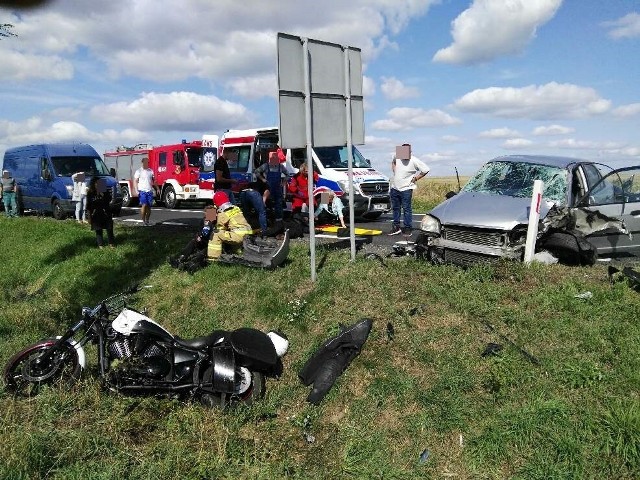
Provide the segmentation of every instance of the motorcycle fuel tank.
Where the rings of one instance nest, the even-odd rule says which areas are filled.
[[[125,308],[120,313],[112,323],[113,329],[117,332],[127,336],[136,333],[145,333],[159,337],[165,340],[173,340],[173,336],[166,330],[152,319],[137,311]]]

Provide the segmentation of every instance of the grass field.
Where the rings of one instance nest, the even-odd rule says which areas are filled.
[[[30,217],[11,220],[0,218],[0,364],[28,343],[59,333],[76,319],[81,306],[93,304],[135,282],[148,286],[131,303],[182,338],[205,334],[215,328],[231,329],[243,326],[283,330],[292,342],[282,378],[268,381],[266,398],[251,405],[220,411],[167,399],[125,397],[104,393],[92,368],[72,391],[46,390],[32,400],[19,400],[0,392],[0,479],[276,479],[404,479],[427,478],[480,479],[640,479],[640,295],[624,281],[609,283],[604,265],[583,268],[509,263],[466,269],[425,264],[410,258],[387,258],[383,264],[359,254],[353,263],[348,252],[319,249],[318,281],[310,283],[309,258],[305,243],[293,243],[288,264],[274,272],[214,264],[192,276],[171,269],[164,259],[183,245],[192,233],[155,228],[116,228],[117,249],[96,250],[92,233],[74,222]],[[296,374],[321,342],[338,331],[340,323],[349,324],[367,316],[374,320],[373,330],[364,348],[318,407],[305,403],[309,388],[302,386]],[[422,181],[414,200],[425,209],[439,202],[450,183]],[[489,342],[504,346],[496,355],[481,356]],[[394,325],[394,339],[387,338],[387,323]],[[96,366],[91,349],[88,364]],[[592,298],[575,297],[589,291]]]

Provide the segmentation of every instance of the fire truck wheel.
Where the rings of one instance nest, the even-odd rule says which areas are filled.
[[[171,185],[166,186],[162,196],[162,200],[166,208],[172,209],[177,207],[179,202],[176,197],[175,191]]]
[[[123,199],[122,206],[125,207],[130,207],[132,202],[130,192],[128,187],[124,186],[121,190],[122,195]]]

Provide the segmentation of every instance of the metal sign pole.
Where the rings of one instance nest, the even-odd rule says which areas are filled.
[[[311,281],[316,282],[316,263],[315,259],[316,255],[314,210],[313,187],[313,175],[314,171],[313,158],[312,124],[311,105],[312,100],[311,95],[310,60],[308,42],[308,38],[303,38],[303,59],[305,86],[305,115],[306,137],[307,170],[308,180],[308,214],[310,259]]]
[[[349,49],[343,46],[345,81],[345,97],[346,119],[347,156],[348,164],[348,188],[350,235],[351,261],[355,260],[356,253],[355,240],[354,202],[353,183],[353,166],[352,127],[351,104],[350,66],[349,61]]]

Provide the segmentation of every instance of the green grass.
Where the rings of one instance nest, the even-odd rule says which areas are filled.
[[[176,252],[192,234],[187,231],[117,227],[118,248],[97,250],[92,233],[76,223],[29,217],[10,221],[0,217],[0,363],[4,365],[13,353],[42,337],[58,334],[76,319],[81,305],[91,305],[133,283],[153,286],[140,292],[132,302],[175,334],[186,337],[204,334],[215,328],[231,329],[243,326],[283,330],[292,342],[280,380],[268,379],[266,397],[252,406],[219,411],[168,399],[124,397],[103,392],[92,368],[70,392],[48,389],[32,400],[19,400],[0,392],[0,478],[5,479],[134,479],[412,478],[629,478],[640,478],[640,295],[623,282],[608,284],[605,267],[576,268],[508,263],[462,270],[451,266],[433,266],[407,258],[385,260],[386,267],[359,254],[353,263],[348,251],[318,251],[324,259],[315,283],[310,282],[309,255],[304,243],[293,243],[288,264],[275,272],[214,264],[192,276],[169,268],[165,256]],[[310,389],[301,385],[296,373],[321,342],[338,331],[339,323],[350,324],[366,316],[374,319],[374,328],[362,351],[317,408],[304,401]],[[505,346],[496,356],[482,357],[481,353],[490,341]],[[500,333],[540,361],[535,365]],[[394,325],[395,337],[391,342],[385,333],[388,321]],[[584,300],[573,296],[588,290],[594,297]],[[418,460],[425,449],[430,453],[425,463]],[[94,350],[89,350],[89,364],[95,366]]]

